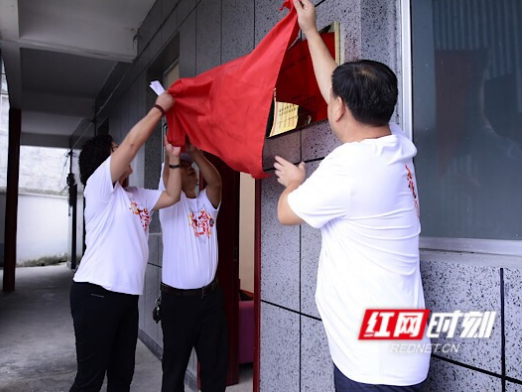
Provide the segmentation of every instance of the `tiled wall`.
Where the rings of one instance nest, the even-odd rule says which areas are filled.
[[[262,182],[262,209],[261,320],[261,392],[284,391],[313,391],[322,392],[333,391],[333,365],[330,358],[326,337],[316,306],[314,297],[319,254],[321,243],[320,232],[306,225],[291,227],[280,226],[277,219],[277,201],[284,188],[272,177]],[[400,78],[397,43],[401,38],[395,36],[398,29],[397,3],[388,1],[362,1],[326,0],[317,7],[318,25],[322,26],[338,20],[341,24],[341,58],[346,61],[364,56],[385,62],[397,72]],[[331,133],[327,121],[307,128],[302,131],[267,140],[265,144],[264,157],[264,168],[271,171],[275,154],[293,162],[305,161],[308,176],[316,169],[323,158],[341,143]]]
[[[521,346],[522,338],[519,327],[522,322],[521,309],[522,279],[522,270],[516,267],[501,267],[512,263],[504,263],[502,257],[495,258],[489,263],[479,262],[478,257],[470,256],[468,260],[460,262],[456,260],[434,260],[434,252],[427,252],[422,257],[421,270],[423,278],[427,308],[437,312],[468,311],[496,311],[497,314],[491,337],[487,339],[433,339],[432,343],[448,343],[460,345],[458,352],[438,353],[432,357],[431,367],[428,382],[428,391],[491,391],[522,391],[522,363]]]
[[[261,375],[260,388],[262,392],[297,391],[333,392],[333,371],[324,330],[314,300],[318,257],[320,248],[320,233],[308,226],[284,227],[277,222],[276,207],[282,188],[272,176],[262,182],[261,353]],[[147,70],[156,57],[173,38],[179,39],[179,64],[181,77],[190,77],[248,53],[284,15],[277,10],[282,1],[252,0],[157,0],[139,32],[139,57],[125,75],[118,97],[110,109],[110,131],[118,139],[144,114],[154,98],[148,91]],[[479,342],[462,342],[462,351],[457,354],[442,354],[432,361],[428,387],[430,391],[502,391],[501,374],[504,360],[506,372],[505,391],[522,391],[518,381],[522,379],[520,316],[521,271],[514,269],[503,269],[503,281],[500,277],[500,268],[424,260],[422,266],[428,307],[438,311],[451,310],[504,310],[506,333],[502,337],[499,316],[491,339]],[[319,26],[335,21],[341,22],[342,59],[348,60],[360,57],[375,59],[385,62],[401,77],[400,0],[323,0],[317,8]],[[266,170],[271,171],[275,154],[294,162],[306,161],[308,174],[314,171],[322,159],[339,144],[325,121],[300,131],[268,140],[265,144],[263,163]],[[158,294],[161,275],[161,237],[156,216],[151,226],[150,251],[144,294],[140,300],[140,336],[156,353],[161,354],[162,329],[149,317]],[[154,187],[159,177],[158,141],[153,138],[147,148],[141,151],[135,163],[134,184]],[[195,374],[196,361],[192,358],[189,371]],[[502,287],[505,295],[503,301],[500,294]],[[400,102],[396,113],[402,113]]]

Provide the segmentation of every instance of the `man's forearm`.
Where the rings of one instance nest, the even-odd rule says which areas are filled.
[[[166,159],[165,164],[165,169],[168,173],[167,177],[167,181],[165,184],[167,194],[176,202],[180,200],[181,190],[181,171],[180,167],[173,169],[170,168],[169,163],[173,165],[179,165],[179,158],[175,159]]]
[[[208,187],[209,186],[221,186],[221,178],[219,173],[212,163],[205,157],[201,151],[196,152],[191,154],[192,158],[197,165]]]
[[[278,219],[281,224],[286,225],[299,225],[305,222],[298,216],[293,211],[288,203],[288,195],[301,185],[297,183],[290,183],[285,189],[282,193],[279,199],[278,204]]]
[[[170,162],[168,154],[165,154],[165,159],[163,171],[162,175],[164,188],[165,187],[167,187],[168,180],[169,178],[169,167],[168,167]]]

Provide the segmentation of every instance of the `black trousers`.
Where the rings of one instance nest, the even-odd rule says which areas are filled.
[[[422,392],[425,385],[425,382],[409,386],[378,385],[361,383],[352,380],[345,376],[334,364],[334,377],[335,391],[338,392]]]
[[[77,372],[75,380],[70,392],[99,392],[107,373],[107,392],[128,392],[133,378],[135,362],[135,354],[138,332],[138,296],[111,292],[99,286],[88,283],[79,283],[73,282],[70,293],[70,302],[76,340]]]
[[[162,365],[163,369],[162,392],[184,392],[184,378],[189,358],[193,347],[195,348],[200,367],[201,388],[203,392],[225,392],[226,384],[227,356],[227,334],[226,321],[223,306],[223,293],[219,287],[215,291],[202,298],[201,296],[179,296],[166,293],[162,293],[161,314],[164,347]]]

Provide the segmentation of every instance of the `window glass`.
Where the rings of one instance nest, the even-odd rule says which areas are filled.
[[[416,0],[411,2],[413,61],[413,132],[418,151],[416,166],[421,208],[422,235],[433,237],[477,238],[517,240],[522,238],[522,2],[518,0]]]

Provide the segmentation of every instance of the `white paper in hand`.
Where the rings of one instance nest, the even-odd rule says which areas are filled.
[[[157,80],[155,80],[150,83],[151,90],[152,89],[158,96],[164,92],[165,90],[161,83]]]

